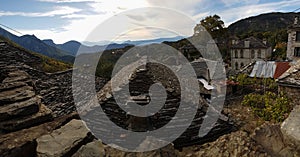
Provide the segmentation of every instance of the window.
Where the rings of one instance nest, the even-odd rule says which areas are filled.
[[[251,52],[251,58],[255,58],[255,51],[253,49]]]
[[[243,51],[244,50],[240,50],[240,58],[244,58]]]
[[[242,62],[240,66],[242,69],[244,67],[244,63]]]
[[[300,57],[300,47],[295,47],[294,52],[294,56],[296,57]]]
[[[261,50],[258,50],[257,57],[257,58],[261,58]]]
[[[239,51],[235,50],[235,58],[238,58],[238,52]]]
[[[238,70],[238,63],[236,61],[235,65],[235,69]]]
[[[296,33],[296,41],[300,41],[300,32],[298,30]]]

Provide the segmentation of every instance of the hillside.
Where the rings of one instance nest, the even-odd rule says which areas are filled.
[[[35,36],[33,35],[27,35],[21,36],[19,37],[5,30],[0,27],[0,35],[14,42],[28,50],[39,53],[40,54],[63,61],[72,63],[74,61],[74,57],[70,55],[66,52],[57,48],[46,44]]]
[[[277,12],[273,13],[268,13],[243,19],[236,22],[228,26],[228,30],[231,35],[237,35],[242,34],[248,32],[261,32],[276,31],[280,29],[285,29],[293,23],[295,15],[296,16],[300,16],[300,13],[282,13]]]
[[[1,50],[0,57],[0,61],[3,62],[9,62],[9,64],[14,66],[19,65],[27,65],[38,70],[40,70],[46,72],[52,72],[63,71],[72,68],[71,64],[59,61],[49,57],[33,52],[29,51],[17,44],[12,41],[11,41],[0,35]]]

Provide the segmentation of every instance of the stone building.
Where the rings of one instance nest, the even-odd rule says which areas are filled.
[[[263,60],[267,60],[271,56],[272,50],[271,46],[268,44],[266,40],[261,40],[254,37],[250,37],[240,41],[233,40],[230,52],[231,50],[231,67],[235,70],[239,70],[246,65],[247,65],[256,61]]]
[[[300,24],[299,17],[295,17],[295,21],[294,21],[293,25],[288,28],[288,36],[287,53],[287,59],[290,60],[294,60],[298,58],[300,58]]]
[[[293,64],[282,76],[277,79],[277,82],[279,86],[279,92],[283,92],[287,94],[291,99],[294,103],[294,105],[300,105],[300,96],[299,98],[300,92],[300,61],[296,61],[298,62],[291,63]]]

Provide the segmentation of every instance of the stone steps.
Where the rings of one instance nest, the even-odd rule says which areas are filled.
[[[33,114],[38,112],[40,106],[39,106],[41,102],[39,97],[35,96],[35,97],[29,99],[21,102],[18,102],[11,104],[3,106],[0,106],[0,121],[4,121],[10,119],[17,118],[15,117],[20,117]]]
[[[5,132],[10,132],[19,130],[37,125],[47,121],[52,120],[52,111],[41,103],[41,96],[36,95],[34,87],[33,82],[30,77],[26,72],[20,70],[12,66],[8,66],[3,70],[7,71],[1,76],[3,77],[0,88],[0,131]]]
[[[0,129],[6,132],[8,132],[20,130],[26,128],[27,128],[40,124],[44,122],[49,121],[52,119],[52,111],[45,106],[46,105],[41,105],[40,108],[37,113],[26,116],[21,117],[8,120],[1,122],[0,123]]]

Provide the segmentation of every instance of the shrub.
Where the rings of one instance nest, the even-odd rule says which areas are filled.
[[[277,94],[269,91],[264,94],[249,94],[244,97],[242,104],[250,106],[254,114],[264,119],[264,120],[269,121],[273,120],[277,122],[281,122],[287,117],[290,112],[292,108],[290,101],[283,93]]]

